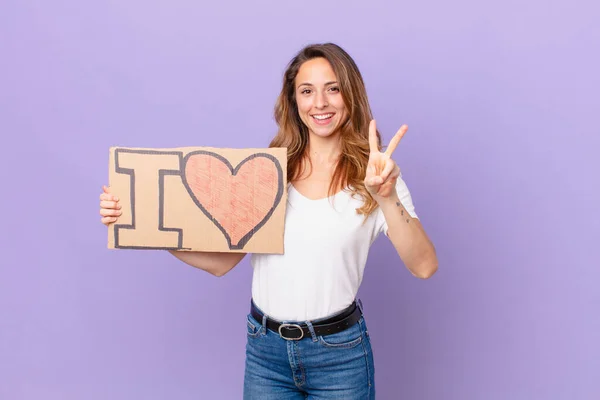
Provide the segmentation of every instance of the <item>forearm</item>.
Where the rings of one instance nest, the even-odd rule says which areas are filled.
[[[435,249],[418,219],[412,218],[399,199],[395,190],[390,197],[383,200],[379,203],[387,223],[388,227],[388,236],[405,265],[413,275],[419,278],[426,279],[433,275],[436,271],[438,266],[438,262]]]
[[[183,262],[191,266],[201,269],[218,277],[222,276],[235,267],[244,257],[246,253],[234,253],[212,252],[184,251],[179,251],[169,250],[170,253]]]

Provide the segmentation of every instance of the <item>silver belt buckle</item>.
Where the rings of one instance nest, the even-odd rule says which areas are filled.
[[[280,337],[286,340],[301,340],[304,336],[304,331],[303,331],[301,326],[297,324],[281,324],[278,329],[278,330]],[[282,328],[284,328],[285,327],[296,327],[301,332],[301,336],[298,338],[288,338],[283,336],[282,333]]]

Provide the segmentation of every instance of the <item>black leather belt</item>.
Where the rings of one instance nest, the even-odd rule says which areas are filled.
[[[340,332],[352,326],[358,322],[362,315],[361,310],[354,301],[349,307],[337,315],[313,324],[315,335],[320,336],[328,335]],[[310,331],[306,323],[282,323],[267,317],[266,325],[269,330],[276,332],[284,339],[289,340],[300,340],[307,337],[311,337]],[[254,319],[262,324],[263,315],[252,302],[251,305],[251,314]]]

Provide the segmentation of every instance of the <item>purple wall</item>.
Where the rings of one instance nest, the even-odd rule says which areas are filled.
[[[600,72],[598,9],[594,2],[528,1],[483,2],[472,0],[421,2],[387,5],[357,1],[252,2],[46,1],[3,0],[0,6],[0,130],[3,140],[1,204],[2,246],[0,285],[0,398],[9,400],[240,399],[242,390],[246,315],[249,304],[251,269],[246,260],[222,280],[185,265],[163,252],[107,251],[106,228],[99,223],[98,196],[108,174],[108,147],[113,145],[152,147],[200,146],[265,147],[276,130],[271,115],[285,64],[302,45],[316,41],[335,41],[347,49],[356,59],[365,77],[378,126],[388,139],[403,122],[411,127],[396,154],[420,216],[438,251],[441,270],[429,281],[416,280],[398,261],[391,244],[381,237],[373,247],[361,293],[374,343],[379,398],[433,400],[600,399],[599,260],[598,173]]]

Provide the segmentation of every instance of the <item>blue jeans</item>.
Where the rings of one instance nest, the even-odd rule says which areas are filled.
[[[363,316],[355,325],[341,332],[324,336],[316,336],[312,327],[317,321],[307,322],[312,335],[298,341],[282,339],[278,333],[266,328],[266,317],[261,321],[257,321],[249,314],[247,318],[247,337],[244,388],[244,400],[342,399],[347,400],[367,400],[375,398],[374,368],[373,354],[367,329]],[[283,321],[291,323],[299,323],[295,321]]]

